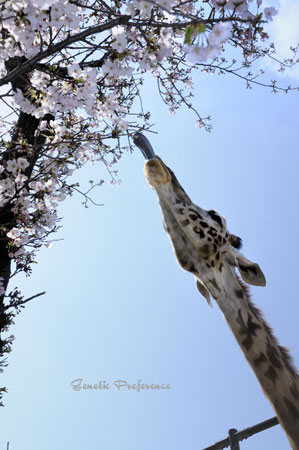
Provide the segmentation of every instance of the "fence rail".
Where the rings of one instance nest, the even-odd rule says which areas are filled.
[[[201,450],[220,450],[228,447],[232,450],[240,450],[239,442],[251,436],[274,426],[279,424],[277,417],[272,418],[252,426],[239,431],[233,428],[228,431],[228,437],[220,441],[219,441],[212,445]]]

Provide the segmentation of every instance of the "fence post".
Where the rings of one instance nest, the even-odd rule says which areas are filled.
[[[230,446],[231,450],[240,450],[239,442],[238,438],[236,434],[237,434],[237,430],[233,428],[231,429],[229,429],[228,434],[229,434],[229,438]]]

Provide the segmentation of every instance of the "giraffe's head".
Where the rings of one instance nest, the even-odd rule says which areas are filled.
[[[239,251],[241,244],[241,239],[228,232],[226,224],[226,220],[215,211],[202,209],[193,203],[180,184],[171,169],[167,167],[159,157],[155,156],[145,162],[145,175],[149,184],[156,190],[164,218],[164,224],[173,246],[178,261],[182,268],[193,273],[197,280],[197,287],[209,302],[209,292],[216,300],[224,293],[227,285],[235,274],[235,267],[239,270],[241,276],[245,282],[254,285],[264,286],[266,282],[264,275],[259,266],[245,258]]]

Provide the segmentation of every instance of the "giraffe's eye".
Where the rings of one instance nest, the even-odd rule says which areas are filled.
[[[223,225],[222,221],[220,217],[214,210],[209,210],[211,211],[208,211],[209,216],[222,227],[223,227]]]

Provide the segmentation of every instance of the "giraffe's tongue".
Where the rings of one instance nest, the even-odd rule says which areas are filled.
[[[146,159],[151,159],[156,158],[156,156],[152,147],[149,141],[142,133],[138,132],[133,136],[133,138],[134,144],[140,149]]]

